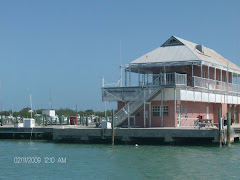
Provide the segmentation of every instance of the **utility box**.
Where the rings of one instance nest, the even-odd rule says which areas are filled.
[[[102,129],[111,129],[112,127],[111,128],[111,123],[106,121],[102,121],[101,125]]]
[[[23,126],[26,128],[31,128],[35,127],[35,119],[31,118],[24,118],[23,121]]]
[[[17,128],[24,127],[23,124],[24,123],[15,123],[14,126],[14,128]]]

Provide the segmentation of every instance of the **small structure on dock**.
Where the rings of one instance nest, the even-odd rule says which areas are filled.
[[[115,126],[120,127],[124,126],[145,127],[191,127],[196,126],[196,123],[201,123],[213,125],[214,123],[218,123],[218,107],[222,107],[221,116],[223,121],[227,119],[227,111],[230,111],[232,115],[231,119],[233,123],[240,123],[240,88],[238,79],[240,72],[240,67],[223,57],[213,50],[198,44],[193,43],[177,37],[172,36],[158,48],[133,61],[124,67],[125,71],[125,87],[120,82],[120,87],[108,87],[104,86],[104,79],[102,85],[102,97],[103,101],[116,101],[118,106],[118,111],[115,115]],[[132,75],[133,73],[137,74],[135,80]],[[200,121],[198,117],[202,117]]]

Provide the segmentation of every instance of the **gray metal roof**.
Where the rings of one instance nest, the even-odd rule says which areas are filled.
[[[173,62],[200,61],[205,61],[205,62],[225,67],[235,70],[240,71],[240,67],[223,57],[212,49],[205,47],[203,52],[200,51],[196,48],[197,44],[188,41],[177,37],[176,36],[172,36],[160,47],[152,51],[133,61],[129,64],[142,64],[157,63],[164,62],[168,63]]]

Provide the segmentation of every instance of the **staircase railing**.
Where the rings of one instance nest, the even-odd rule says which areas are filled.
[[[114,117],[115,125],[116,126],[120,125],[124,121],[128,118],[128,113],[129,115],[129,116],[142,106],[143,106],[144,101],[147,101],[151,99],[163,86],[168,85],[186,85],[187,79],[186,81],[187,77],[186,74],[168,73],[166,74],[161,74],[155,78],[152,82],[145,87],[143,87],[142,91],[135,97],[129,102],[121,109],[116,113]]]
[[[157,77],[153,82],[146,87],[144,87],[142,91],[135,97],[129,102],[120,110],[115,114],[115,125],[117,126],[124,121],[128,117],[128,113],[130,114],[129,117],[130,116],[132,112],[141,106],[144,101],[145,100],[150,98],[150,96],[154,94],[160,88],[159,85],[156,85],[155,82],[159,81],[159,78],[161,77]]]

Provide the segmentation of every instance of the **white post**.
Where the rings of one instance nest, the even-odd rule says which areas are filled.
[[[125,68],[125,87],[127,87],[127,72]]]
[[[151,127],[151,102],[150,100],[149,107],[149,127]]]
[[[145,94],[145,89],[144,91],[144,128],[146,128],[146,107]]]
[[[174,87],[174,115],[175,125],[175,129],[177,127],[176,118],[176,87]]]
[[[131,85],[131,67],[129,65],[129,88]]]
[[[142,86],[145,86],[145,77],[143,73],[142,76]]]
[[[122,65],[120,65],[120,87],[122,87]]]
[[[138,68],[138,84],[140,87],[140,70]]]
[[[194,83],[193,85],[194,81],[194,76],[193,78],[194,75],[193,64],[192,62],[192,87],[194,87]],[[176,76],[175,75],[175,77],[176,77]]]

